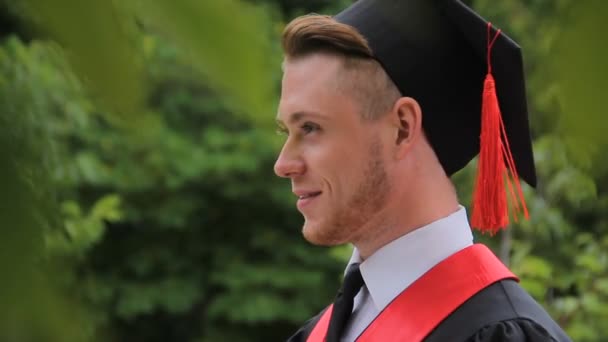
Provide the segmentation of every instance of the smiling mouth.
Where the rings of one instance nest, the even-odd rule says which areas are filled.
[[[323,193],[319,191],[320,192],[315,192],[299,196],[298,197],[297,205],[298,209],[302,212],[319,196]]]

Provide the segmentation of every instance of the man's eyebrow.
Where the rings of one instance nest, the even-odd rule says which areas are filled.
[[[289,119],[287,120],[290,124],[294,124],[302,120],[307,117],[311,117],[319,119],[326,119],[326,117],[318,113],[314,112],[298,111],[300,112],[295,112],[290,115],[289,114]],[[284,128],[285,124],[281,119],[277,117],[275,120],[278,125]]]

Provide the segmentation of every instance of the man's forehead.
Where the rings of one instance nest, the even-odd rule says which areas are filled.
[[[324,54],[312,54],[308,56],[292,59],[287,59],[284,63],[284,72],[281,90],[281,96],[277,116],[277,122],[285,123],[289,123],[300,120],[304,117],[314,117],[318,119],[328,118],[318,106],[320,102],[328,101],[328,96],[332,99],[339,95],[337,93],[339,80],[336,76],[337,69],[340,65],[340,61],[337,57],[327,56]]]

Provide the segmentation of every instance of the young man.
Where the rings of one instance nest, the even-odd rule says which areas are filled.
[[[342,287],[334,303],[307,323],[288,341],[569,341],[568,337],[517,283],[515,278],[485,246],[474,245],[470,225],[449,177],[481,152],[473,222],[493,232],[506,224],[506,198],[508,193],[524,212],[526,203],[520,202],[518,176],[533,186],[536,181],[528,125],[521,55],[516,45],[457,0],[360,0],[334,18],[316,15],[297,18],[286,27],[283,38],[285,58],[281,97],[277,121],[288,136],[274,168],[277,175],[290,179],[299,210],[304,216],[303,236],[312,243],[329,246],[351,242],[355,247]],[[506,190],[502,180],[506,174],[514,178]],[[491,75],[495,76],[500,106],[498,106]]]

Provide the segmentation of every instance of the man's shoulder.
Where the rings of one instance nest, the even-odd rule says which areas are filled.
[[[447,317],[424,341],[430,342],[451,340],[449,341],[523,341],[571,341],[563,331],[540,305],[516,282],[512,280],[504,280],[495,283],[484,289],[468,300]]]

